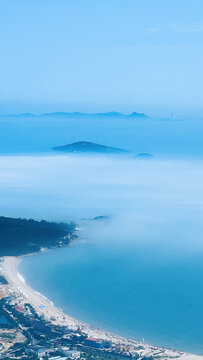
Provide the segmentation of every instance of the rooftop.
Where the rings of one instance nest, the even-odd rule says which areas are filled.
[[[97,338],[93,338],[89,337],[91,338],[87,338],[84,340],[99,342],[97,341],[101,341],[102,340]]]

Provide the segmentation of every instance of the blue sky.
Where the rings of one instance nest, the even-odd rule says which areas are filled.
[[[203,0],[104,0],[100,1],[90,0],[2,0],[0,6],[0,113],[31,111],[35,112],[52,111],[103,111],[114,110],[129,112],[134,110],[155,114],[170,115],[171,112],[188,115],[193,113],[203,115],[202,97],[203,81]]]

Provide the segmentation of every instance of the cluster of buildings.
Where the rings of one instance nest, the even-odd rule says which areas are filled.
[[[45,358],[51,360],[61,360],[59,359],[68,360],[76,360],[80,359],[81,355],[81,352],[76,349],[74,349],[70,350],[67,346],[67,348],[62,348],[59,350],[58,348],[58,353],[60,353],[60,355],[55,355],[53,356],[49,354],[53,353],[53,349],[49,349],[45,347],[36,346],[31,348],[27,347],[27,351],[26,352],[28,356],[32,356],[33,354],[37,355],[38,358],[41,359]]]
[[[111,342],[106,342],[99,339],[89,337],[81,331],[81,329],[74,330],[67,327],[54,324],[54,322],[45,320],[43,316],[38,314],[33,307],[28,303],[21,302],[21,293],[20,295],[10,292],[8,297],[8,295],[0,300],[0,342],[0,359],[13,359],[47,359],[58,360],[62,359],[67,360],[76,360],[81,358],[81,354],[89,348],[97,350],[104,350],[111,346]]]
[[[0,359],[7,359],[9,354],[9,359],[32,359],[71,360],[86,359],[85,354],[87,354],[90,349],[104,353],[106,352],[120,355],[124,355],[132,358],[135,353],[135,348],[130,348],[120,344],[114,343],[110,340],[104,340],[92,337],[89,337],[78,328],[77,330],[70,329],[66,326],[54,324],[54,322],[45,320],[43,316],[38,314],[32,306],[28,303],[22,303],[15,296],[10,295],[0,300],[0,308],[2,313],[6,318],[8,322],[6,325],[1,323],[1,316],[0,319],[0,342],[1,340],[1,332],[6,330],[8,336],[9,331],[14,335],[11,337],[9,346],[5,347],[5,345],[0,343]],[[22,335],[21,340],[16,340],[16,337],[14,336],[17,332]]]

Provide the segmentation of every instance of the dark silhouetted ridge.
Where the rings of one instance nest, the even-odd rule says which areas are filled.
[[[83,141],[78,141],[80,142],[76,142],[69,144],[66,145],[53,147],[53,150],[63,152],[88,153],[86,152],[93,153],[128,153],[128,151],[123,149],[111,147],[110,146],[102,145],[95,143]]]
[[[124,114],[119,112],[115,112],[114,111],[110,112],[98,113],[93,113],[73,112],[56,112],[37,114],[29,113],[9,114],[0,114],[0,117],[9,117],[13,118],[14,117],[20,118],[41,117],[48,117],[55,118],[53,117],[70,118],[92,118],[96,117],[101,118],[122,118],[145,119],[149,118],[148,116],[143,113],[133,112],[130,114]]]
[[[17,255],[23,255],[25,254],[39,251],[42,248],[48,248],[61,246],[69,244],[70,240],[73,236],[75,229],[75,225],[73,224],[49,222],[44,220],[38,221],[31,219],[12,218],[0,216],[0,256]]]

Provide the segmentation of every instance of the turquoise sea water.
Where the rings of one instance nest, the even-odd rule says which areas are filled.
[[[77,318],[92,324],[119,334],[133,338],[139,338],[151,343],[175,348],[180,350],[203,354],[203,288],[202,284],[203,270],[202,251],[190,253],[189,247],[183,254],[176,241],[169,244],[157,242],[147,243],[143,233],[143,245],[138,239],[135,233],[134,240],[129,242],[127,238],[118,243],[111,243],[111,235],[104,235],[105,241],[101,241],[99,224],[98,229],[99,242],[93,238],[82,241],[77,240],[71,248],[52,250],[47,253],[24,258],[20,265],[20,271],[31,286],[46,295],[66,312]],[[94,237],[96,232],[94,228]]]

